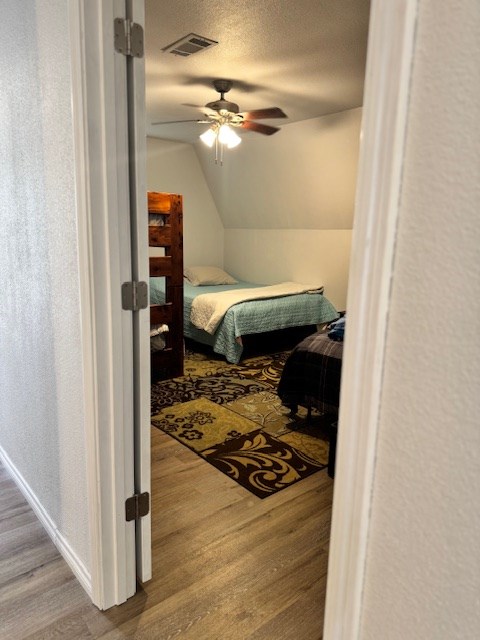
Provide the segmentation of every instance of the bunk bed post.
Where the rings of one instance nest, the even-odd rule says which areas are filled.
[[[181,195],[171,195],[171,214],[170,218],[171,232],[171,244],[169,249],[166,249],[166,253],[171,256],[172,264],[172,273],[170,285],[170,299],[172,303],[172,322],[171,343],[172,350],[171,371],[172,377],[183,376],[184,358],[184,348],[183,325],[184,320],[183,271],[183,200]]]
[[[148,192],[148,214],[161,214],[164,224],[160,226],[149,225],[149,247],[163,247],[166,255],[159,257],[149,257],[150,277],[165,277],[165,300],[164,304],[151,305],[150,310],[151,327],[161,324],[167,324],[169,330],[165,334],[165,349],[151,352],[151,370],[152,380],[183,376],[184,363],[183,312],[183,201],[182,195],[154,192]]]

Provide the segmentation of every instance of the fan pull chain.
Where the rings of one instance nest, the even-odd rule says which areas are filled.
[[[220,161],[220,165],[223,166],[223,163],[224,145],[218,141],[218,136],[215,140],[215,164],[218,164],[219,159]],[[219,156],[218,149],[220,145],[220,159]]]

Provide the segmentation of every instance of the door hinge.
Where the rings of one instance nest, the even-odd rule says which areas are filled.
[[[148,287],[147,283],[143,281],[137,282],[126,282],[122,284],[121,292],[122,302],[122,309],[126,310],[137,311],[142,309],[146,309],[149,305],[148,296]]]
[[[125,503],[125,509],[126,521],[136,520],[149,514],[150,508],[150,496],[148,492],[144,492],[146,493],[136,494],[128,498]]]
[[[142,58],[144,54],[144,32],[142,26],[128,19],[116,18],[114,21],[114,46],[116,51],[127,56]]]

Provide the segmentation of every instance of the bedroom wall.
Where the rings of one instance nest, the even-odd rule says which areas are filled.
[[[424,640],[472,640],[479,637],[480,549],[477,536],[480,529],[479,417],[480,347],[480,140],[478,124],[480,117],[480,86],[478,79],[480,16],[478,0],[449,3],[421,0],[419,8],[400,213],[386,349],[386,357],[363,605],[361,640],[420,638]]]
[[[294,281],[309,284],[325,285],[325,295],[338,310],[344,310],[346,305],[347,284],[352,231],[346,230],[258,229],[251,230],[243,229],[225,229],[225,258],[224,262],[226,270],[240,278],[253,282],[271,284],[281,281]]]
[[[2,19],[0,23],[0,110],[2,125],[0,129],[0,271],[2,286],[0,321],[0,456],[56,532],[57,538],[88,575],[90,567],[82,377],[82,350],[79,317],[79,280],[77,254],[73,142],[70,85],[69,27],[67,5],[63,0],[25,0],[2,3]]]
[[[184,266],[203,265],[208,264],[223,267],[223,225],[194,150],[191,144],[167,141],[148,137],[147,142],[147,190],[175,193],[183,194],[184,214]],[[161,250],[152,249],[152,255]]]
[[[361,108],[305,121],[283,125],[280,132],[269,138],[247,132],[242,134],[241,146],[226,152],[223,167],[214,163],[211,150],[200,144],[194,145],[225,227],[225,243],[224,266],[239,277],[268,283],[284,279],[320,280],[325,286],[326,295],[340,309],[345,309],[351,236],[353,221],[361,116]]]

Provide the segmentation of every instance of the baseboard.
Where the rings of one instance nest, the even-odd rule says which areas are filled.
[[[92,598],[92,590],[91,575],[87,568],[77,555],[66,538],[61,533],[43,506],[22,475],[17,469],[8,455],[0,445],[0,459],[5,468],[23,495],[39,520],[61,555],[65,560],[76,577],[90,598]]]

